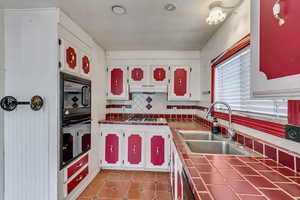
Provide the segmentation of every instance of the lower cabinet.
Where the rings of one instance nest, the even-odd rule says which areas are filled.
[[[106,125],[101,127],[101,168],[118,169],[130,169],[143,170],[166,171],[169,169],[170,153],[170,134],[168,126],[161,128],[158,126],[153,127],[151,126],[134,126],[126,125],[128,126],[122,125]]]
[[[82,156],[74,161],[70,165],[63,169],[63,183],[64,193],[63,191],[64,198],[68,199],[72,193],[74,193],[80,186],[88,175],[89,175],[89,153],[87,153]]]

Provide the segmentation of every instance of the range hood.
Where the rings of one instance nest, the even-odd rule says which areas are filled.
[[[166,93],[168,92],[168,88],[167,85],[161,84],[162,85],[155,84],[157,85],[152,84],[146,85],[148,84],[130,84],[129,87],[130,92],[133,93],[145,93],[143,92],[150,93]]]

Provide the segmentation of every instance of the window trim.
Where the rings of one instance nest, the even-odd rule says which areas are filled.
[[[254,115],[250,117],[251,114],[247,113],[243,114],[244,113],[240,111],[238,112],[242,114],[241,115],[237,114],[233,114],[232,117],[232,122],[240,125],[255,129],[256,130],[264,132],[278,137],[284,138],[285,136],[285,125],[281,123],[274,122],[270,120],[269,121],[264,119],[258,119],[261,117],[254,117]],[[236,43],[233,46],[233,47],[227,50],[220,55],[211,62],[211,103],[215,102],[214,101],[215,91],[215,73],[217,65],[234,55],[245,48],[246,47],[250,45],[250,34],[248,34]],[[228,120],[228,114],[224,112],[216,111],[213,112],[214,117],[224,120]],[[247,116],[244,115],[249,115]],[[281,120],[284,121],[286,120]]]

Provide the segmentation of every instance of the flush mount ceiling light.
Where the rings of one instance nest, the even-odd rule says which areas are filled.
[[[221,2],[219,1],[215,2],[213,2],[210,6],[210,10],[209,15],[206,19],[206,22],[210,25],[214,25],[218,24],[222,22],[226,19],[227,14],[224,12],[222,7],[221,6]]]
[[[172,11],[176,10],[176,6],[173,4],[169,3],[165,5],[164,8],[166,11]]]
[[[112,6],[112,12],[117,15],[122,15],[126,14],[126,10],[125,7],[124,7],[120,5],[116,5]]]

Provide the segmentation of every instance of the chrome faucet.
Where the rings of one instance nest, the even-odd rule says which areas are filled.
[[[232,128],[232,110],[229,104],[225,102],[217,101],[212,104],[210,106],[205,116],[206,120],[208,117],[210,113],[211,115],[212,108],[217,104],[221,104],[226,106],[228,110],[229,119],[228,124],[229,122],[229,126],[227,130],[230,140],[232,140],[232,139],[235,135],[234,130]]]

